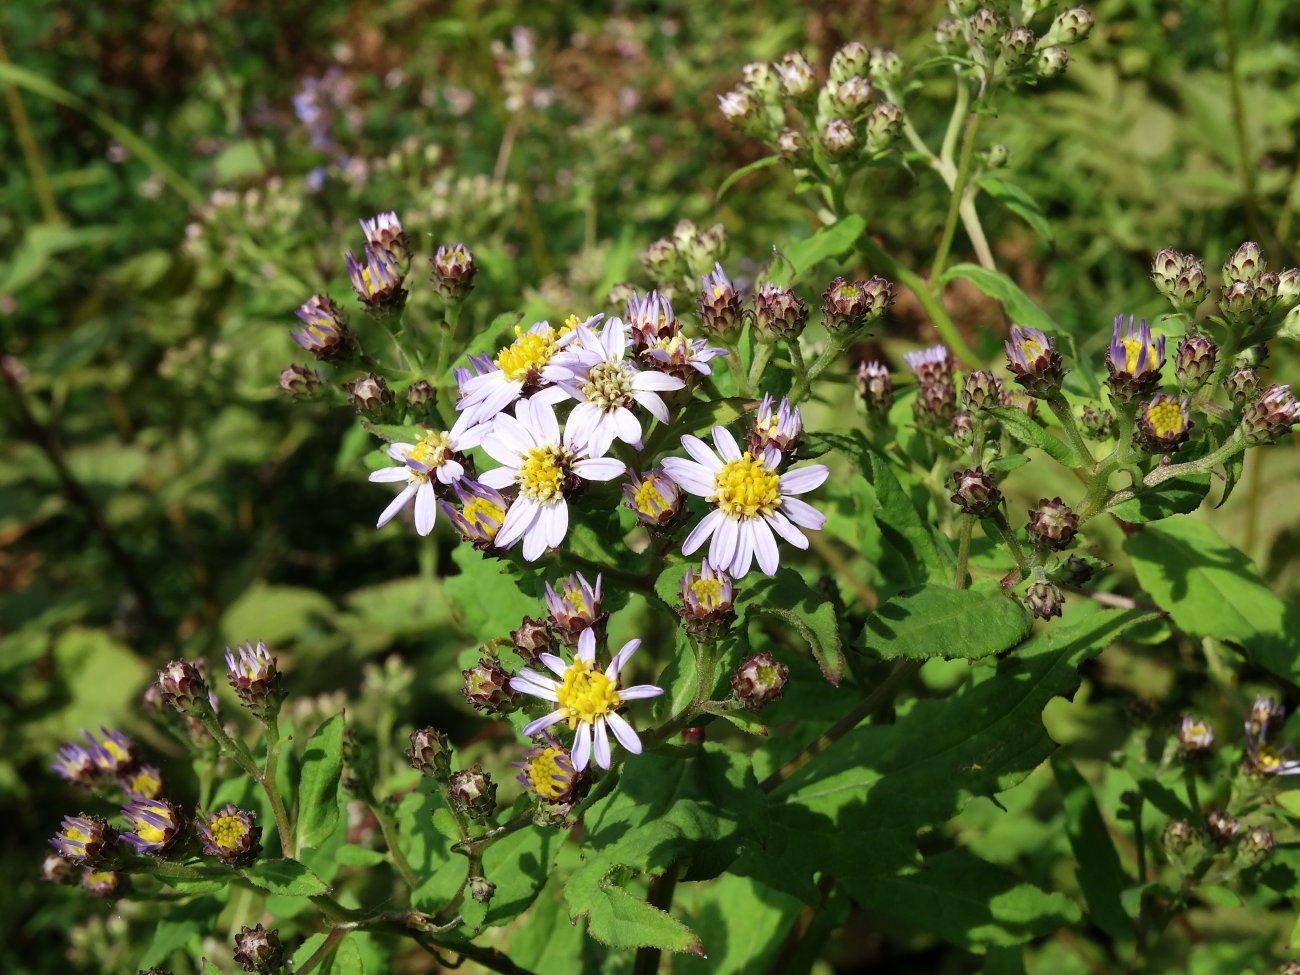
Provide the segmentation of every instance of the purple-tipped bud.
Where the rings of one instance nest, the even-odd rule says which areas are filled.
[[[1171,820],[1166,826],[1162,834],[1162,846],[1167,856],[1171,859],[1178,859],[1200,839],[1196,829],[1186,819]]]
[[[80,883],[83,889],[93,896],[101,898],[108,898],[118,894],[122,884],[122,878],[118,871],[98,869],[87,867],[82,872],[80,876]]]
[[[1213,373],[1217,361],[1218,347],[1206,336],[1187,334],[1180,342],[1175,353],[1175,372],[1180,388],[1189,393],[1201,387]]]
[[[1134,441],[1143,449],[1151,453],[1172,453],[1187,441],[1192,427],[1189,408],[1189,400],[1158,392],[1154,397],[1139,408]]]
[[[669,340],[680,332],[680,324],[674,314],[669,300],[654,290],[642,297],[633,290],[626,300],[625,322],[633,348],[639,353],[653,347],[662,340]]]
[[[535,620],[525,615],[519,627],[510,633],[513,649],[528,664],[536,663],[542,653],[552,653],[556,648],[556,640],[549,620]]]
[[[953,415],[949,425],[949,433],[957,444],[964,448],[968,447],[973,443],[974,435],[974,425],[971,413],[960,411]]]
[[[333,301],[323,294],[316,294],[297,309],[296,314],[303,324],[302,328],[291,332],[292,337],[300,347],[311,353],[319,360],[329,362],[344,362],[350,360],[356,352],[355,342],[347,328],[344,313]]]
[[[245,972],[267,974],[280,972],[285,964],[286,952],[276,929],[266,930],[259,922],[254,928],[242,927],[236,936],[233,959],[240,964]]]
[[[767,62],[757,61],[748,63],[742,68],[742,78],[745,84],[759,97],[765,100],[779,98],[781,89],[780,78],[774,66]]]
[[[829,68],[829,75],[832,80],[838,82],[843,82],[853,77],[862,75],[866,73],[871,57],[865,45],[857,41],[851,41],[838,50],[832,57]]]
[[[470,705],[479,711],[498,715],[509,713],[518,707],[518,694],[508,686],[512,675],[501,665],[500,661],[492,658],[481,658],[474,666],[462,671],[463,680],[462,693]]]
[[[787,457],[798,446],[802,432],[802,423],[800,409],[792,406],[784,396],[774,410],[771,394],[764,394],[752,427],[748,435],[747,444],[752,455],[758,457],[771,445]]]
[[[807,161],[809,154],[809,147],[806,139],[800,131],[786,126],[778,132],[776,139],[776,147],[783,160],[794,165],[801,165]]]
[[[713,643],[729,628],[736,618],[734,607],[735,590],[731,578],[724,570],[714,568],[705,558],[697,575],[693,567],[689,567],[679,583],[680,604],[678,609],[687,633],[702,642]]]
[[[829,105],[838,117],[849,120],[855,119],[866,109],[873,91],[868,79],[858,76],[853,76],[841,81],[831,80],[826,89]]]
[[[1206,826],[1211,838],[1218,844],[1225,845],[1231,841],[1241,830],[1241,824],[1236,818],[1224,810],[1215,809],[1206,814]]]
[[[244,866],[255,860],[261,850],[260,838],[263,830],[255,824],[255,814],[229,803],[221,809],[212,813],[200,813],[197,821],[199,837],[204,855],[215,857],[228,866]]]
[[[594,627],[598,637],[609,615],[601,611],[601,575],[597,576],[594,586],[588,582],[581,573],[575,573],[561,581],[559,592],[548,583],[546,585],[546,602],[553,632],[569,647],[576,648],[581,631]]]
[[[969,36],[970,40],[975,47],[987,51],[994,50],[998,45],[1003,35],[1003,24],[995,12],[986,6],[975,11],[968,21]]]
[[[185,660],[173,660],[158,672],[158,683],[164,702],[181,713],[198,715],[210,709],[209,690],[201,670],[197,665]]]
[[[1085,433],[1094,439],[1102,439],[1113,435],[1114,425],[1114,416],[1108,411],[1098,409],[1090,405],[1083,407],[1080,419],[1081,425]]]
[[[865,124],[866,150],[870,155],[877,155],[891,148],[898,140],[903,133],[904,117],[902,109],[892,102],[882,102],[874,108],[868,116]]]
[[[767,704],[780,700],[789,676],[788,668],[766,651],[746,659],[731,677],[734,699],[747,710],[757,711]]]
[[[782,89],[786,96],[793,99],[804,99],[813,92],[816,82],[811,65],[801,53],[792,51],[785,54],[775,67],[780,79]]]
[[[889,371],[882,363],[874,360],[869,362],[860,362],[856,378],[857,390],[869,413],[878,414],[887,414],[892,406],[894,399],[893,386]]]
[[[459,509],[445,499],[440,499],[439,503],[441,508],[463,539],[471,543],[477,550],[484,551],[491,547],[497,533],[503,524],[509,503],[499,491],[479,482],[464,477],[454,487],[461,505]]]
[[[476,763],[451,775],[448,794],[451,802],[461,813],[483,822],[496,810],[496,785],[480,764]]]
[[[1032,396],[1045,399],[1059,392],[1064,373],[1061,357],[1053,347],[1050,339],[1040,329],[1012,326],[1009,339],[1004,343],[1006,352],[1008,369],[1015,375],[1016,381]]]
[[[1002,500],[1002,496],[993,477],[983,471],[981,467],[954,472],[952,476],[954,492],[949,499],[960,508],[963,513],[980,517],[984,517],[995,512]]]
[[[395,263],[402,264],[410,259],[409,240],[396,213],[391,211],[379,214],[370,220],[360,219],[360,224],[370,246],[375,249],[387,252]]]
[[[1236,282],[1253,281],[1268,270],[1258,243],[1248,241],[1240,245],[1225,261],[1222,269],[1225,286]]]
[[[752,135],[756,134],[755,127],[761,127],[765,120],[761,101],[749,86],[741,86],[718,96],[719,110],[726,120],[742,131]]]
[[[823,294],[821,309],[825,326],[832,331],[854,331],[881,317],[892,302],[893,296],[892,284],[877,276],[865,281],[850,282],[838,276],[829,285]]]
[[[1236,325],[1247,323],[1268,311],[1272,301],[1272,296],[1268,289],[1260,283],[1264,276],[1256,279],[1236,281],[1224,286],[1220,291],[1218,299],[1220,311],[1229,322]]]
[[[1018,26],[1006,32],[1001,38],[1001,51],[1003,62],[1007,67],[1014,68],[1020,67],[1028,62],[1034,51],[1035,45],[1037,40],[1032,30],[1024,26]]]
[[[702,277],[702,289],[698,299],[698,308],[703,329],[710,335],[724,340],[738,333],[741,327],[741,301],[732,284],[720,265],[715,263],[713,272]]]
[[[672,238],[664,237],[651,243],[642,256],[643,265],[654,280],[658,282],[668,282],[679,277],[685,267],[683,258]]]
[[[1182,716],[1178,731],[1178,738],[1180,749],[1187,756],[1206,753],[1213,745],[1215,738],[1213,730],[1206,721],[1192,715],[1188,714]]]
[[[1285,718],[1286,707],[1273,698],[1256,693],[1246,724],[1247,735],[1259,739],[1280,728]]]
[[[1030,539],[1034,546],[1045,551],[1058,551],[1069,547],[1073,542],[1079,528],[1079,517],[1071,508],[1063,503],[1059,497],[1050,499],[1042,498],[1037,509],[1030,509],[1027,530]]]
[[[116,848],[118,835],[101,816],[83,814],[65,817],[62,821],[60,830],[50,841],[56,852],[70,862],[77,865],[92,865],[105,861]]]
[[[755,333],[762,340],[784,339],[789,341],[799,336],[805,328],[809,314],[807,303],[792,291],[768,282],[759,289],[755,296]]]
[[[531,794],[544,803],[565,803],[569,801],[581,775],[575,770],[569,753],[560,742],[548,736],[537,745],[525,753],[522,761],[511,763],[521,770],[517,778]]]
[[[282,676],[278,672],[276,658],[271,655],[263,641],[236,646],[234,650],[227,647],[225,657],[228,669],[228,682],[245,707],[261,718],[276,712],[284,696]]]
[[[1252,401],[1258,394],[1261,384],[1258,372],[1251,366],[1240,366],[1231,370],[1225,380],[1225,387],[1230,397],[1235,404],[1240,407]]]
[[[1029,587],[1024,600],[1026,607],[1035,618],[1045,620],[1061,616],[1063,611],[1064,599],[1060,591],[1052,582],[1039,582]]]
[[[358,299],[372,315],[382,316],[400,311],[406,302],[407,293],[403,286],[404,276],[388,252],[366,245],[361,262],[349,251],[346,256],[346,264],[349,277]]]
[[[1113,333],[1107,356],[1108,384],[1117,401],[1127,403],[1149,394],[1158,383],[1165,356],[1165,337],[1152,338],[1149,326],[1145,320],[1135,324],[1134,316],[1128,316],[1126,332],[1124,315],[1115,318]]]
[[[679,485],[660,469],[654,469],[642,474],[631,471],[627,482],[623,484],[625,506],[634,513],[639,524],[655,530],[669,530],[679,522],[684,509],[684,495]]]
[[[395,398],[383,377],[372,373],[345,384],[343,388],[347,393],[353,406],[358,414],[374,419],[380,419],[391,411],[395,403]]]
[[[1262,862],[1272,855],[1275,845],[1275,839],[1272,831],[1262,826],[1255,826],[1246,830],[1239,842],[1237,853],[1237,860],[1245,866],[1253,866]]]
[[[291,364],[280,373],[279,385],[282,392],[294,399],[313,399],[323,385],[324,380],[320,373],[298,364]]]
[[[965,376],[962,400],[964,408],[969,411],[978,411],[1001,405],[1002,384],[999,378],[988,370],[974,370]]]
[[[444,781],[450,774],[450,764],[452,749],[449,739],[445,734],[432,727],[426,727],[413,732],[410,737],[410,745],[406,752],[410,765],[423,775]]]
[[[184,838],[185,822],[176,806],[164,799],[143,799],[132,802],[122,809],[122,814],[131,830],[123,835],[123,840],[134,848],[138,854],[163,857],[174,850]]]
[[[436,390],[428,381],[421,379],[414,382],[408,387],[406,395],[406,403],[408,412],[418,421],[424,421],[433,419],[437,395]]]
[[[1036,66],[1038,76],[1043,79],[1049,79],[1054,78],[1064,73],[1069,63],[1069,53],[1061,46],[1050,46],[1039,51]]]
[[[67,743],[58,750],[56,760],[50,767],[69,783],[85,788],[90,788],[98,779],[102,771],[97,764],[91,750],[74,743]]]
[[[919,385],[930,385],[950,382],[952,378],[952,368],[948,351],[944,345],[937,345],[922,350],[904,354],[904,360],[916,377]]]
[[[1300,423],[1300,404],[1288,385],[1275,384],[1270,387],[1246,409],[1241,422],[1242,435],[1252,444],[1271,443],[1284,436],[1288,435],[1295,424]]]

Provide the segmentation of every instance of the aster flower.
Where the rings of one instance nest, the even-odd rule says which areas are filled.
[[[619,689],[619,675],[642,642],[638,639],[629,640],[617,653],[603,672],[595,668],[596,636],[590,627],[580,634],[577,653],[569,665],[553,654],[542,654],[539,659],[559,680],[525,668],[510,682],[513,689],[554,703],[554,711],[524,726],[523,733],[531,737],[564,720],[575,733],[572,755],[572,766],[578,773],[586,768],[593,756],[598,767],[608,769],[612,763],[607,731],[612,731],[619,743],[631,754],[640,754],[642,747],[634,728],[616,712],[628,701],[660,696],[664,690],[652,685],[638,685]]]
[[[439,505],[459,534],[481,551],[490,547],[503,523],[509,504],[498,491],[470,478],[463,478],[453,486],[461,505],[460,510],[445,499],[439,501]]]
[[[516,779],[536,797],[545,803],[564,803],[570,798],[579,779],[579,775],[568,752],[559,741],[548,735],[540,743],[525,753],[522,760],[511,764],[521,770]]]
[[[716,641],[734,621],[736,616],[733,606],[735,591],[731,578],[724,571],[714,568],[706,557],[702,562],[699,574],[692,567],[688,567],[679,584],[680,605],[678,609],[688,634],[700,640],[708,642]]]
[[[363,251],[363,261],[358,261],[350,251],[345,255],[348,274],[357,297],[371,314],[379,315],[398,310],[403,306],[408,292],[402,287],[404,275],[397,267],[393,257],[388,251],[367,245]]]
[[[1142,319],[1135,328],[1135,316],[1128,316],[1126,329],[1124,315],[1115,317],[1112,339],[1108,351],[1106,363],[1109,375],[1107,382],[1115,396],[1123,402],[1128,402],[1150,392],[1158,381],[1165,354],[1165,336],[1153,339],[1148,323]]]
[[[255,645],[251,643],[239,645],[233,650],[227,647],[225,657],[228,669],[228,682],[246,708],[263,717],[277,708],[283,697],[282,678],[278,671],[276,658],[272,656],[263,641],[258,641]]]
[[[321,361],[334,362],[345,361],[351,357],[356,348],[354,340],[347,328],[344,314],[337,304],[323,294],[316,294],[294,312],[303,324],[303,328],[291,332],[291,336],[298,345]]]
[[[892,406],[894,397],[892,382],[888,368],[878,361],[860,362],[855,382],[858,393],[869,413],[886,414]]]
[[[1285,718],[1286,708],[1274,698],[1257,693],[1252,704],[1246,724],[1246,735],[1264,736],[1271,730],[1280,726]]]
[[[379,469],[369,474],[368,481],[391,483],[406,481],[405,486],[380,515],[376,527],[383,527],[414,499],[416,531],[426,537],[433,529],[437,511],[434,480],[444,485],[456,484],[466,473],[464,452],[479,444],[489,429],[488,425],[473,423],[469,414],[462,414],[450,430],[445,432],[430,431],[415,444],[399,442],[388,444],[387,451],[389,457],[398,462],[397,466]]]
[[[516,484],[520,493],[511,505],[494,540],[497,547],[508,548],[524,538],[523,554],[527,561],[536,561],[547,549],[560,545],[568,531],[567,495],[583,480],[607,481],[621,476],[626,468],[622,461],[595,455],[584,444],[575,442],[571,425],[562,435],[552,405],[537,398],[517,402],[514,416],[504,413],[497,416],[481,447],[503,466],[483,473],[481,482],[499,490]]]
[[[77,816],[68,816],[63,819],[60,830],[50,841],[56,852],[74,864],[89,864],[98,862],[106,858],[116,844],[117,834],[103,818],[83,813]]]
[[[1006,352],[1008,369],[1015,375],[1016,379],[1031,395],[1044,398],[1059,392],[1063,376],[1062,360],[1046,334],[1040,329],[1018,326],[1011,327],[1010,337],[1004,344]]]
[[[710,361],[719,356],[724,356],[728,353],[725,348],[709,346],[705,339],[689,339],[680,334],[675,334],[670,337],[657,339],[646,351],[646,355],[662,365],[664,371],[685,379],[693,374],[711,375]]]
[[[110,897],[117,892],[121,882],[121,878],[118,872],[110,870],[98,870],[88,867],[82,871],[80,881],[82,888],[93,896],[104,898]]]
[[[473,281],[478,269],[471,251],[462,242],[449,245],[440,245],[430,260],[434,285],[441,297],[448,301],[460,301],[473,289]]]
[[[163,856],[175,847],[183,837],[183,822],[176,807],[170,802],[160,799],[139,799],[123,807],[122,814],[133,831],[124,834],[123,839],[139,853],[157,856]]]
[[[635,513],[638,523],[651,528],[663,529],[674,523],[683,509],[681,488],[661,470],[653,469],[641,475],[632,470],[629,482],[624,483],[625,506]]]
[[[952,370],[948,351],[944,345],[936,345],[926,349],[905,353],[903,357],[905,362],[915,375],[920,385],[947,383],[952,380]]]
[[[550,630],[570,646],[576,646],[580,633],[587,629],[603,625],[608,615],[601,612],[601,586],[602,578],[599,574],[593,587],[580,572],[576,572],[561,581],[559,592],[548,582],[545,586],[545,599],[552,624]]]
[[[476,376],[458,377],[461,396],[456,408],[466,416],[470,424],[491,420],[517,400],[527,391],[535,390],[549,381],[543,379],[543,371],[553,356],[576,338],[576,332],[557,331],[544,321],[536,323],[526,331],[515,328],[516,340],[501,350],[493,361],[470,361],[480,373]],[[603,317],[598,315],[584,323],[589,327]]]
[[[701,277],[702,289],[698,301],[698,308],[702,327],[708,334],[724,339],[740,330],[741,324],[741,301],[732,283],[719,263],[715,262],[714,271]]]
[[[1180,747],[1184,753],[1189,754],[1199,753],[1208,751],[1214,744],[1215,736],[1213,730],[1207,722],[1200,718],[1190,714],[1183,714],[1178,731],[1178,738]]]
[[[1251,443],[1268,443],[1290,433],[1292,427],[1300,421],[1300,403],[1288,385],[1273,384],[1244,411],[1241,428],[1243,436]]]
[[[89,745],[89,752],[99,770],[111,775],[116,775],[130,768],[135,763],[134,746],[130,739],[120,731],[110,730],[101,726],[99,739],[95,738],[90,732],[83,729],[83,734]]]
[[[694,527],[682,546],[683,554],[690,555],[712,536],[708,560],[737,579],[746,575],[755,559],[764,573],[772,576],[779,567],[780,558],[773,532],[797,548],[806,549],[809,542],[799,529],[821,530],[826,518],[797,496],[819,487],[830,474],[825,465],[812,465],[779,474],[780,451],[770,446],[757,457],[747,451],[742,453],[732,434],[719,425],[711,431],[715,452],[695,436],[685,435],[680,442],[693,459],[667,457],[663,463],[668,474],[689,493],[706,498],[717,506]]]
[[[158,768],[151,765],[144,765],[119,777],[119,784],[131,799],[156,799],[161,795],[163,786],[162,776]]]
[[[784,395],[774,412],[771,394],[765,393],[749,435],[747,445],[752,454],[759,455],[769,446],[773,446],[784,455],[789,454],[798,444],[802,431],[801,413],[799,407],[792,407]]]
[[[659,340],[677,335],[679,326],[667,297],[654,290],[643,296],[634,291],[627,297],[625,322],[629,328],[632,347],[639,352],[653,346]]]
[[[233,866],[245,865],[255,859],[261,849],[260,840],[262,829],[255,825],[255,814],[228,803],[225,807],[211,814],[200,813],[198,823],[200,840],[205,854],[216,857],[224,863]]]
[[[58,750],[56,760],[50,767],[64,779],[74,785],[89,786],[98,775],[100,770],[91,751],[75,743],[67,743]]]
[[[1154,397],[1139,408],[1136,433],[1134,439],[1142,448],[1152,453],[1170,453],[1187,441],[1191,428],[1189,400],[1162,393],[1156,393]]]
[[[565,424],[576,442],[586,443],[592,455],[604,454],[616,438],[641,450],[642,424],[629,407],[637,403],[664,425],[670,422],[668,409],[658,393],[683,388],[684,380],[661,372],[637,369],[626,359],[627,343],[626,327],[620,318],[610,318],[598,337],[583,324],[576,327],[578,347],[559,353],[543,371],[543,377],[557,386],[577,402]]]
[[[370,220],[360,219],[359,222],[370,246],[388,253],[396,263],[409,260],[408,238],[396,213],[391,211],[379,214]]]

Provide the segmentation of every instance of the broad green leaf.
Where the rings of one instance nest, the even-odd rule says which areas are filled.
[[[334,858],[339,864],[347,866],[371,866],[384,862],[387,858],[383,852],[352,844],[345,844],[337,849],[334,853]]]
[[[1295,634],[1300,632],[1300,613],[1295,605],[1280,600],[1261,580],[1252,562],[1208,525],[1185,517],[1150,525],[1125,540],[1124,547],[1132,559],[1139,583],[1150,599],[1169,613],[1183,631],[1198,637],[1212,637],[1242,646],[1256,663],[1288,681],[1300,681],[1300,661],[1295,650]]]
[[[293,896],[309,897],[324,893],[328,890],[328,886],[307,867],[299,861],[285,858],[258,861],[244,871],[246,878],[259,887],[272,893]]]
[[[825,260],[840,256],[852,248],[867,227],[864,218],[857,214],[851,214],[830,225],[822,228],[809,237],[788,246],[782,255],[785,259],[775,261],[769,271],[768,280],[782,286],[788,287]]]
[[[673,975],[741,975],[764,970],[763,962],[768,961],[780,945],[802,906],[797,899],[770,889],[751,878],[727,874],[709,885],[679,887],[674,904],[681,904],[692,927],[698,931],[705,957],[684,956],[673,959]]]
[[[587,858],[566,884],[565,895],[574,918],[587,917],[590,936],[615,948],[632,948],[649,945],[680,952],[700,952],[700,940],[688,927],[623,886],[633,874],[660,874],[668,868],[684,869],[686,880],[714,878],[733,862],[743,842],[760,842],[765,829],[764,800],[746,758],[706,743],[698,755],[688,759],[648,754],[629,759],[617,790],[594,805],[586,814],[583,844]]]
[[[303,588],[265,584],[258,582],[250,586],[224,613],[221,622],[222,637],[229,644],[262,640],[272,645],[281,644],[297,639],[309,628],[314,618],[331,619],[336,610],[328,598],[317,591]]]
[[[993,407],[987,411],[997,418],[1005,431],[1014,439],[1024,445],[1041,449],[1059,463],[1071,469],[1082,467],[1085,462],[1068,443],[1050,432],[1023,411],[1016,407]]]
[[[412,893],[412,907],[424,911],[438,911],[451,899],[465,877],[465,857],[451,852],[451,846],[460,839],[454,820],[439,796],[433,794],[435,788],[429,779],[423,779],[418,790],[405,796],[400,803],[395,817],[400,834],[399,843],[420,883]]]
[[[485,558],[469,545],[457,545],[453,550],[453,560],[461,567],[461,572],[443,580],[443,590],[452,610],[468,634],[481,641],[504,636],[518,625],[524,615],[539,616],[544,610],[544,603],[521,591],[516,579],[499,560]]]
[[[294,952],[292,958],[292,967],[296,972],[324,943],[327,936],[323,933],[309,935]]]
[[[579,972],[578,959],[588,960],[604,953],[604,947],[585,937],[585,922],[570,923],[562,893],[563,879],[572,869],[562,858],[560,868],[552,874],[552,879],[531,908],[520,920],[518,929],[510,939],[508,953],[514,963],[531,972]],[[570,845],[567,855],[577,861],[577,851]],[[584,964],[580,970],[585,974],[593,970]]]
[[[341,941],[335,951],[327,969],[328,975],[365,975],[365,968],[358,945],[351,936]]]
[[[494,927],[509,923],[529,908],[547,882],[554,858],[564,838],[562,831],[535,826],[529,826],[509,834],[488,847],[483,859],[484,874],[495,886],[494,894],[480,927]],[[512,815],[520,814],[527,809],[528,800],[521,797],[512,811]]]
[[[1077,865],[1076,876],[1092,920],[1115,941],[1130,943],[1136,939],[1136,929],[1121,901],[1122,893],[1132,882],[1125,872],[1091,788],[1071,763],[1059,753],[1052,757],[1052,768],[1064,802],[1068,835]]]
[[[780,162],[780,155],[773,155],[756,160],[735,170],[726,177],[720,185],[715,196],[715,202],[720,202],[725,193],[738,181],[751,173],[773,165]]]
[[[1018,948],[996,948],[988,951],[983,969],[979,975],[1026,975],[1026,971],[1022,951]]]
[[[962,278],[969,281],[985,294],[1001,303],[1009,316],[1016,324],[1040,329],[1050,334],[1061,330],[1056,322],[1030,299],[1011,278],[1000,272],[989,270],[975,264],[959,263],[948,269],[942,276],[943,284],[955,278]]]
[[[343,763],[344,718],[341,714],[328,718],[308,740],[303,756],[297,806],[297,846],[301,849],[317,847],[332,834],[339,819],[340,803],[339,787]]]
[[[863,455],[867,463],[867,484],[858,483],[861,501],[875,521],[894,558],[890,564],[901,587],[929,582],[947,584],[955,575],[955,560],[948,551],[941,550],[925,519],[903,488],[887,460],[872,450]]]
[[[684,629],[679,627],[674,636],[673,655],[656,680],[657,686],[662,687],[665,693],[656,698],[652,706],[654,719],[658,722],[666,721],[675,715],[682,713],[696,698],[699,682],[694,653]]]
[[[224,906],[224,898],[202,897],[170,908],[155,928],[152,942],[136,965],[146,968],[161,964],[175,951],[188,945],[193,937],[208,931]]]
[[[933,585],[907,590],[882,603],[867,619],[863,635],[866,649],[885,659],[900,657],[923,659],[934,657],[975,659],[1002,652],[1016,645],[1028,635],[1033,624],[1020,602],[1006,595],[996,583],[978,588],[959,590]]]
[[[1040,206],[1024,189],[995,176],[988,175],[976,180],[975,184],[992,198],[1020,217],[1049,245],[1055,244],[1050,223]]]
[[[1174,477],[1149,490],[1110,509],[1110,513],[1124,521],[1136,524],[1142,524],[1157,521],[1196,510],[1209,492],[1210,475],[1206,473]]]
[[[826,678],[832,685],[838,686],[843,677],[845,665],[837,617],[832,603],[809,587],[794,569],[782,568],[772,577],[747,588],[736,606],[747,620],[759,616],[771,616],[786,625],[806,643]]]

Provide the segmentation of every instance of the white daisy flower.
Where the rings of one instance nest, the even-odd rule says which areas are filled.
[[[574,479],[604,481],[621,477],[626,469],[622,461],[597,455],[574,437],[572,424],[562,435],[552,406],[542,396],[516,402],[515,415],[499,413],[481,444],[485,452],[505,466],[484,472],[479,481],[499,490],[517,485],[519,492],[495,538],[496,546],[507,549],[522,537],[524,559],[534,561],[548,549],[560,545],[568,530],[567,493],[577,486]]]
[[[663,461],[664,470],[688,493],[706,498],[717,506],[693,528],[682,546],[683,555],[690,555],[712,536],[707,561],[738,579],[746,575],[755,558],[762,572],[770,576],[779,569],[779,553],[773,533],[800,549],[808,548],[808,541],[799,529],[821,530],[826,517],[796,496],[818,488],[829,476],[825,465],[812,465],[778,474],[781,452],[771,445],[756,457],[748,451],[742,453],[731,433],[719,426],[711,430],[716,453],[697,437],[685,435],[680,442],[694,460],[670,456]]]
[[[381,528],[396,516],[414,497],[416,530],[422,536],[427,536],[434,526],[437,509],[433,480],[445,485],[454,485],[464,477],[465,469],[457,456],[479,444],[489,430],[489,424],[472,424],[468,415],[462,415],[448,432],[430,431],[415,444],[396,442],[388,445],[387,452],[398,466],[379,469],[369,475],[368,481],[381,483],[406,481],[406,485],[380,515],[376,527]]]
[[[576,333],[567,326],[557,331],[544,321],[536,323],[525,332],[516,327],[516,340],[499,351],[495,359],[473,363],[480,375],[466,376],[462,373],[457,374],[460,396],[456,409],[472,417],[471,423],[489,421],[521,396],[527,387],[536,387],[544,383],[543,370],[555,354],[574,340]],[[587,321],[588,326],[603,317],[599,315]]]
[[[589,628],[580,633],[577,652],[571,665],[550,652],[541,654],[539,659],[558,679],[524,668],[509,682],[512,689],[554,703],[553,712],[527,724],[522,733],[531,737],[564,720],[575,733],[571,756],[575,771],[583,771],[593,755],[598,766],[607,770],[612,762],[607,731],[612,731],[619,743],[631,754],[641,754],[642,746],[634,728],[616,712],[627,701],[658,697],[664,690],[653,685],[638,685],[620,689],[618,683],[620,673],[642,643],[636,638],[625,643],[603,672],[595,668],[596,639],[594,631]]]
[[[576,346],[559,353],[544,369],[542,375],[579,403],[566,421],[575,441],[587,443],[592,454],[604,454],[616,438],[641,450],[642,424],[629,407],[638,403],[660,422],[670,423],[667,407],[658,393],[683,388],[684,380],[661,372],[637,370],[627,358],[627,328],[620,318],[607,320],[598,338],[586,325],[576,326]]]

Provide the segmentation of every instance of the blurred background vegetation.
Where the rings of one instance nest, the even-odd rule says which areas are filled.
[[[445,544],[438,564],[404,530],[373,531],[379,501],[363,477],[366,436],[345,412],[290,401],[277,389],[279,372],[297,353],[288,336],[294,308],[314,291],[348,294],[341,253],[358,245],[357,218],[393,208],[426,254],[438,243],[465,240],[482,266],[474,298],[481,322],[512,309],[531,319],[604,309],[613,283],[645,281],[638,254],[682,218],[727,227],[730,271],[742,278],[784,243],[809,235],[813,218],[781,167],[753,173],[716,201],[722,179],[764,152],[721,120],[715,98],[736,83],[742,65],[800,47],[821,64],[847,39],[909,52],[942,14],[937,1],[562,4],[459,0],[125,0],[110,4],[29,0],[0,8],[6,118],[0,129],[0,347],[4,377],[0,463],[0,858],[0,962],[6,972],[119,970],[124,922],[113,906],[37,881],[43,842],[78,798],[46,769],[57,742],[82,728],[117,723],[165,756],[170,746],[138,715],[138,697],[157,664],[179,655],[216,657],[226,643],[258,638],[285,652],[296,693],[362,696],[385,686],[382,660],[400,654],[416,678],[397,699],[399,724],[436,719],[462,739],[474,725],[457,691],[462,612],[485,612],[442,583],[457,572]],[[1165,245],[1204,256],[1212,269],[1243,239],[1259,240],[1273,267],[1300,264],[1295,214],[1300,201],[1300,6],[1290,0],[1099,0],[1093,39],[1074,49],[1068,75],[987,123],[986,137],[1011,147],[1010,172],[1051,217],[1051,240],[988,203],[985,217],[999,263],[1096,357],[1118,311],[1157,316],[1163,302],[1146,280],[1150,255]],[[1251,555],[1284,598],[1300,589],[1294,449],[1252,452],[1247,484],[1221,513],[1220,532]],[[858,190],[851,202],[891,251],[925,267],[948,201],[936,176],[896,169]],[[1160,696],[1171,711],[1191,692],[1179,660],[1120,659],[1094,673],[1068,722],[1092,728],[1134,696]],[[831,952],[843,972],[882,962],[892,971],[974,971],[979,963],[920,939],[903,954],[858,918]],[[973,807],[965,827],[1039,875],[1058,873],[1068,848],[1000,831]],[[992,360],[1007,326],[996,304],[955,284],[946,301],[969,340]],[[1189,947],[1186,972],[1235,971],[1262,946],[1242,932]],[[917,304],[901,296],[885,342],[932,339]],[[1043,972],[1089,971],[1064,936],[1042,948]],[[942,84],[924,125],[945,124]],[[1029,818],[1042,782],[1021,788]],[[1293,361],[1272,362],[1277,378],[1296,377]]]

